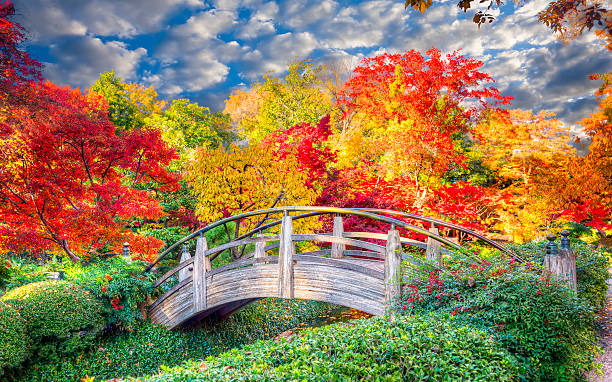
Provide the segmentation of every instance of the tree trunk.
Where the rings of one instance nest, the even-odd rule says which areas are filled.
[[[63,249],[70,259],[71,260],[76,263],[77,262],[78,262],[82,259],[79,257],[71,251],[66,240],[62,240],[62,242],[61,244]]]

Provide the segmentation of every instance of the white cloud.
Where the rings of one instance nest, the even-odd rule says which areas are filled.
[[[50,45],[50,51],[57,61],[45,65],[45,75],[54,82],[62,85],[68,84],[85,88],[91,85],[97,78],[100,73],[113,69],[119,77],[130,80],[136,80],[136,72],[140,62],[147,53],[146,48],[128,49],[125,43],[118,41],[104,42],[97,38],[78,36],[62,40],[61,43]]]
[[[175,97],[185,92],[198,92],[224,81],[229,73],[229,67],[217,60],[210,52],[203,51],[198,54],[190,55],[177,63],[167,67],[155,74],[143,77],[143,81],[153,86],[164,95]]]
[[[413,48],[422,52],[434,46],[446,53],[460,48],[462,54],[486,62],[482,70],[497,80],[496,86],[506,93],[515,96],[514,107],[539,109],[547,108],[558,113],[563,121],[571,123],[595,106],[592,94],[597,85],[586,78],[589,73],[612,71],[610,56],[591,32],[567,45],[559,43],[551,31],[537,21],[537,13],[551,0],[532,0],[525,5],[498,15],[494,23],[477,27],[471,20],[472,11],[464,13],[456,5],[456,0],[438,1],[423,15],[396,0],[339,1],[335,0],[295,0],[289,1],[247,0],[15,0],[17,11],[33,42],[49,48],[52,63],[47,66],[47,74],[56,82],[85,86],[90,84],[102,70],[114,69],[123,77],[154,84],[162,94],[175,97],[186,91],[196,99],[220,100],[224,87],[228,93],[238,77],[248,82],[258,79],[268,70],[282,75],[292,59],[312,56],[324,62],[344,57],[354,63],[361,58],[383,52],[402,52]],[[139,37],[158,32],[161,39],[149,56],[144,48],[138,48]],[[187,20],[179,24],[164,25],[182,10],[190,10]]]
[[[281,17],[281,23],[291,28],[299,29],[316,24],[318,24],[314,27],[318,27],[331,17],[330,16],[336,12],[338,5],[334,0],[294,0],[290,1],[282,2]]]
[[[31,37],[34,42],[50,42],[61,36],[83,35],[87,34],[99,36],[131,37],[138,34],[154,32],[163,27],[163,23],[167,17],[181,7],[200,8],[204,4],[199,0],[14,0],[18,15],[22,15],[19,20],[27,30],[31,31]]]
[[[278,15],[279,9],[278,5],[272,1],[267,3],[263,4],[254,11],[249,20],[248,23],[238,30],[237,37],[244,39],[252,39],[264,35],[270,34],[276,32],[275,21]]]
[[[303,32],[301,33],[286,33],[274,36],[259,43],[254,51],[246,53],[242,60],[242,65],[246,69],[240,74],[244,77],[251,80],[261,77],[262,74],[268,71],[272,71],[278,74],[285,72],[290,62],[295,59],[302,59],[307,58],[318,45],[316,38],[310,32]]]

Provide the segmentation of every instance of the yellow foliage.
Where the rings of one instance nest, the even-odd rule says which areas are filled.
[[[479,148],[485,165],[498,173],[500,183],[507,184],[498,192],[503,203],[497,211],[499,221],[496,228],[512,237],[513,241],[522,242],[543,236],[547,230],[551,228],[552,220],[563,208],[564,201],[561,195],[561,190],[567,183],[563,180],[568,178],[569,167],[576,158],[575,150],[570,144],[569,128],[554,118],[554,114],[542,111],[535,116],[531,111],[511,110],[509,116],[495,115],[477,125],[476,133],[482,139]]]
[[[306,175],[298,171],[298,163],[291,155],[281,162],[268,150],[260,146],[243,147],[231,145],[229,149],[220,146],[215,149],[201,148],[192,162],[188,164],[186,178],[197,197],[196,213],[202,220],[210,222],[229,216],[249,211],[281,206],[298,205],[312,205],[317,196],[315,191],[305,186]],[[252,230],[263,217],[259,216],[243,222],[241,228]],[[310,222],[306,228],[315,228],[316,222]]]
[[[166,106],[166,102],[157,99],[158,95],[153,86],[147,87],[141,84],[129,82],[123,85],[126,94],[133,104],[137,105],[138,109],[144,116],[161,113]]]

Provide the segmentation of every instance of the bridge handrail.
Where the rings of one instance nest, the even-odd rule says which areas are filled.
[[[387,210],[333,207],[319,206],[285,206],[247,212],[222,219],[198,230],[176,242],[163,251],[154,262],[147,267],[144,272],[148,272],[169,254],[181,245],[215,228],[233,221],[239,220],[257,215],[296,212],[308,212],[304,214],[294,216],[291,218],[303,218],[325,214],[338,214],[353,215],[365,217],[379,221],[422,234],[456,249],[462,249],[459,245],[439,235],[422,228],[397,219],[376,214],[374,211],[382,213],[393,214],[430,222],[455,229],[480,238],[497,248],[509,254],[520,262],[525,261],[504,248],[498,244],[491,241],[483,236],[459,226],[434,219],[411,214],[406,214],[395,211]],[[281,220],[258,227],[237,239],[251,235],[266,228],[279,224]]]
[[[520,262],[524,262],[524,259],[521,258],[508,249],[496,242],[476,232],[456,224],[429,217],[426,217],[409,213],[385,209],[365,208],[357,208],[360,210],[383,214],[387,214],[411,218],[412,219],[424,221],[433,224],[456,230],[477,238],[483,241],[497,249],[509,255]]]

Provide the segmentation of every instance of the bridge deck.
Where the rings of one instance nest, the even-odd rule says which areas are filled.
[[[192,277],[188,277],[172,289],[149,309],[152,321],[171,327],[175,327],[195,316],[201,317],[216,313],[228,313],[260,298],[271,297],[279,297],[279,271],[278,260],[270,258],[271,262],[255,264],[251,266],[229,269],[218,273],[208,272],[206,276],[206,310],[196,311],[194,307],[193,282]],[[377,316],[385,312],[384,262],[378,260],[317,258],[313,256],[298,255],[293,269],[294,273],[293,298],[323,301],[355,308]]]

